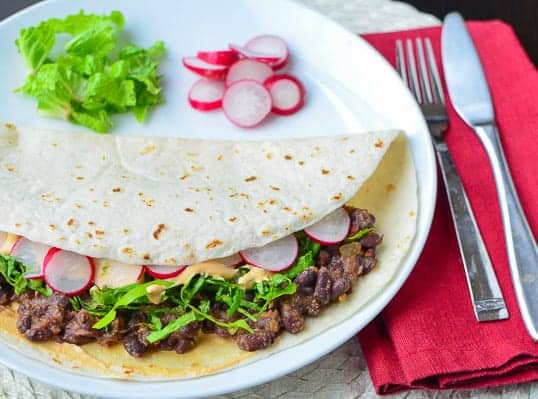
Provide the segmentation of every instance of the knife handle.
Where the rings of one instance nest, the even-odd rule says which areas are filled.
[[[474,312],[478,321],[484,321],[499,320],[508,318],[508,312],[493,268],[467,196],[463,186],[445,142],[441,140],[434,140],[437,156],[445,185],[460,251],[472,300]]]
[[[496,124],[475,125],[475,130],[483,144],[491,164],[495,180],[503,224],[508,257],[514,288],[524,323],[533,340],[538,341],[538,247],[520,204],[508,167],[502,148],[497,129]]]

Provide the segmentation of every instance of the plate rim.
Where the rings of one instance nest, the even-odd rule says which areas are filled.
[[[160,389],[157,397],[166,398],[201,397],[224,394],[253,387],[276,379],[305,366],[326,355],[354,336],[376,317],[394,297],[412,272],[428,238],[436,205],[437,193],[437,168],[433,147],[430,145],[423,149],[427,152],[422,154],[427,163],[426,167],[431,169],[430,181],[422,182],[417,178],[418,215],[417,220],[417,232],[403,261],[399,273],[390,281],[385,290],[365,305],[365,311],[377,304],[360,323],[354,320],[355,315],[338,325],[334,325],[319,334],[296,345],[270,355],[255,362],[236,367],[205,376],[166,381],[134,381],[110,379],[82,375],[58,368],[42,362],[30,369],[23,367],[20,361],[35,362],[35,359],[5,345],[0,345],[0,363],[9,368],[50,386],[83,394],[105,396],[109,398],[124,398],[126,394],[131,398],[148,398],[148,392],[140,388],[148,386],[153,390]],[[318,10],[296,0],[278,0],[280,3],[300,8],[304,12],[309,12],[324,20],[334,28],[346,32],[364,45],[370,56],[386,66],[388,71],[398,76],[388,62],[377,50],[361,37],[325,15]],[[183,393],[167,388],[178,387],[188,381],[206,379],[241,369],[246,374],[243,382],[230,381],[225,385],[204,385],[205,391]],[[253,374],[248,371],[255,363],[263,363],[283,352],[290,353],[296,352],[302,356],[290,364],[281,364],[279,368],[264,374]],[[26,7],[0,21],[0,27],[25,14],[50,4],[66,0],[46,0]],[[337,328],[347,331],[334,336],[316,351],[301,351],[303,347],[312,346],[312,341],[320,340]],[[426,121],[408,89],[406,94],[420,121],[420,131],[429,137]],[[411,151],[413,162],[417,165],[415,152]],[[429,186],[429,190],[425,191],[424,185]]]

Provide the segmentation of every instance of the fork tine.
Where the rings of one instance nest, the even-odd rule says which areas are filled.
[[[424,97],[424,101],[431,104],[433,101],[432,92],[430,82],[430,78],[426,63],[423,46],[423,42],[421,38],[416,38],[416,48],[418,61],[420,70],[419,79],[420,86]]]
[[[440,77],[430,39],[426,37],[425,41],[426,49],[430,71],[432,76],[433,86],[433,93],[435,102],[440,102],[444,104],[445,102],[445,98],[443,89]]]
[[[409,39],[406,40],[407,54],[407,63],[409,72],[409,76],[411,81],[411,85],[409,85],[416,98],[418,103],[422,103],[422,98],[419,85],[416,66],[413,48],[412,41]]]
[[[405,61],[405,57],[402,42],[401,40],[396,40],[396,63],[398,71],[401,77],[405,84],[405,85],[409,87],[409,83],[408,79],[406,66]]]

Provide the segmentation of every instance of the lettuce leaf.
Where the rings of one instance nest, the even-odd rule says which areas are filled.
[[[86,14],[82,11],[62,19],[52,18],[34,27],[22,29],[16,43],[20,53],[32,70],[22,87],[16,90],[37,99],[38,110],[52,117],[62,118],[91,129],[99,133],[105,133],[111,130],[113,124],[111,116],[119,113],[132,112],[140,123],[146,119],[150,109],[163,102],[159,77],[156,71],[165,51],[164,43],[160,40],[146,50],[131,43],[120,48],[117,44],[117,37],[125,22],[122,14],[116,10],[107,15]],[[61,52],[54,60],[51,55],[57,34],[66,34],[72,36]]]

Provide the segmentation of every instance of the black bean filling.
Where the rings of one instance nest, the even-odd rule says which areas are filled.
[[[151,344],[146,339],[151,332],[148,317],[144,312],[123,310],[106,329],[96,330],[91,327],[98,319],[84,310],[74,311],[67,296],[57,293],[47,297],[31,291],[16,297],[12,289],[0,276],[0,305],[8,305],[13,299],[19,303],[16,328],[31,341],[41,341],[54,340],[79,345],[95,341],[104,346],[110,346],[121,343],[130,355],[139,357],[152,350],[173,350],[180,354],[187,352],[193,348],[200,332],[208,334],[213,333],[225,337],[230,337],[229,331],[207,320],[192,322],[161,341]],[[285,331],[295,334],[305,330],[305,317],[315,317],[332,302],[342,301],[352,292],[354,284],[359,276],[369,272],[376,264],[376,247],[383,241],[380,235],[372,231],[357,241],[345,244],[322,247],[313,266],[300,273],[293,282],[298,286],[295,294],[282,297],[271,303],[268,309],[260,315],[256,322],[249,322],[254,332],[239,329],[234,337],[239,348],[246,351],[256,351],[267,347],[273,343],[280,332]],[[360,230],[373,227],[376,218],[365,210],[345,207],[351,218],[350,236]],[[224,304],[214,303],[210,312],[217,320],[230,321]],[[177,317],[170,314],[159,316],[164,327]]]

